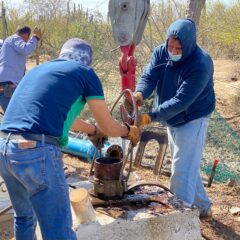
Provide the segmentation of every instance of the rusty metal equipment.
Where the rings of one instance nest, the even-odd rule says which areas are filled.
[[[132,169],[133,157],[133,147],[131,143],[129,143],[128,150],[126,155],[124,159],[112,157],[104,157],[96,158],[97,153],[94,155],[89,175],[90,179],[94,186],[90,193],[92,195],[96,197],[108,199],[106,198],[122,198],[124,193],[128,190],[127,183]],[[112,113],[115,107],[121,98],[127,93],[131,97],[133,102],[135,119],[134,120],[134,124],[138,123],[137,122],[137,110],[136,103],[131,90],[125,89],[120,95],[112,107],[111,112]],[[128,159],[129,161],[129,167],[126,175],[124,172]]]
[[[130,146],[127,154],[124,160],[119,158],[109,157],[104,157],[93,159],[91,168],[90,173],[90,180],[94,185],[93,189],[90,190],[90,194],[95,197],[105,199],[118,198],[122,198],[124,193],[129,189],[127,184],[132,168],[132,146]],[[123,173],[128,159],[129,157],[130,161],[128,172],[125,176]],[[93,170],[94,167],[94,172]]]
[[[100,198],[120,198],[126,190],[126,187],[124,179],[120,179],[120,175],[123,164],[123,160],[122,159],[114,158],[108,158],[104,157],[102,158],[98,158],[95,160],[94,167],[94,175],[93,180],[94,186],[92,194]]]
[[[93,184],[93,188],[90,192],[92,199],[92,204],[96,206],[116,204],[122,204],[135,203],[140,201],[145,202],[150,202],[154,201],[167,205],[162,203],[162,199],[159,194],[163,191],[170,194],[170,190],[158,183],[137,183],[131,186],[127,183],[132,170],[133,158],[133,147],[131,142],[128,147],[128,151],[124,159],[111,157],[104,157],[96,158],[97,154],[93,157],[93,159],[90,171],[90,180]],[[109,13],[115,42],[120,46],[121,53],[122,55],[119,64],[121,79],[121,83],[122,93],[116,101],[111,110],[111,114],[122,95],[132,100],[134,110],[131,116],[127,116],[123,121],[129,120],[129,122],[134,121],[134,125],[136,125],[138,116],[137,107],[132,91],[135,91],[135,73],[137,62],[134,56],[134,51],[136,47],[141,40],[150,10],[150,0],[120,0],[122,1],[109,0]],[[155,191],[156,195],[152,197],[152,192],[149,194],[143,193],[142,189],[138,195],[135,190],[143,185],[159,187],[160,191]],[[120,107],[122,119],[126,114],[123,108]],[[129,167],[126,172],[126,165],[129,160]],[[144,152],[144,147],[141,148]]]
[[[135,195],[134,190],[142,186],[151,186],[158,187],[167,192],[171,191],[158,183],[148,182],[138,182],[134,184],[129,185],[128,181],[130,174],[132,170],[133,160],[133,147],[130,142],[126,156],[124,159],[113,157],[104,157],[96,158],[97,154],[93,157],[93,159],[90,171],[90,180],[93,184],[93,189],[90,190],[93,205],[103,205],[116,204],[135,203],[140,201],[149,202],[162,202],[158,195],[154,197],[146,194]],[[136,103],[131,90],[125,89],[121,94],[114,104],[111,110],[111,113],[122,96],[127,92],[131,97],[133,101],[134,111],[134,124],[138,123],[137,122],[137,110]],[[150,138],[147,133],[145,138],[141,140],[147,140],[155,138],[161,144],[166,144],[165,138],[158,138],[159,134],[154,135],[151,131]],[[129,160],[129,166],[126,171],[126,165]],[[163,152],[165,153],[166,148],[162,148]],[[163,158],[161,156],[161,163]],[[141,149],[144,151],[144,148]]]
[[[170,209],[171,207],[169,201],[173,194],[169,189],[162,185],[158,183],[154,182],[139,182],[128,187],[128,189],[121,198],[100,198],[92,194],[91,199],[92,205],[96,207],[99,206],[122,206],[131,204],[135,205],[137,203],[140,205],[144,205],[153,202],[155,202],[166,208]]]

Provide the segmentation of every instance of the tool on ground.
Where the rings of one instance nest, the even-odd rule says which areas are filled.
[[[212,182],[214,177],[216,168],[219,162],[219,160],[215,159],[213,163],[212,169],[209,177],[207,187],[211,187]]]

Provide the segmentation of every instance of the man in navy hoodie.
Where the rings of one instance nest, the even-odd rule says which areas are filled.
[[[200,164],[205,141],[210,114],[214,111],[215,105],[215,96],[213,86],[213,63],[211,57],[202,49],[196,44],[196,30],[194,22],[188,19],[180,19],[171,24],[167,32],[167,39],[165,43],[157,47],[152,54],[150,62],[139,80],[137,84],[135,95],[138,105],[141,106],[144,100],[148,98],[155,90],[155,99],[152,111],[148,115],[151,121],[157,121],[168,127],[167,128],[169,140],[169,145],[172,157],[172,173],[170,187],[173,192],[189,207],[195,206],[199,209],[200,217],[206,217],[211,215],[211,203],[205,191],[200,174]]]

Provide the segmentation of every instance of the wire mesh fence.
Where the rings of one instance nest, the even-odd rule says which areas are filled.
[[[221,182],[225,182],[229,179],[234,179],[240,183],[240,136],[216,110],[212,115],[208,131],[208,136],[203,157],[202,164],[202,170],[208,175],[210,174],[214,158],[220,160],[220,161],[216,169],[214,180]]]

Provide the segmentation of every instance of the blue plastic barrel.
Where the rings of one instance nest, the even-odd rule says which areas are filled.
[[[89,139],[82,139],[71,137],[69,137],[68,145],[62,149],[63,152],[78,156],[82,158],[86,159],[90,162],[92,159],[97,149],[96,148]],[[102,150],[102,155],[100,156],[98,152],[97,157],[106,157],[110,157],[109,156],[122,158],[123,152],[122,154],[122,149],[119,145],[113,144],[109,143],[111,142],[106,141]]]

